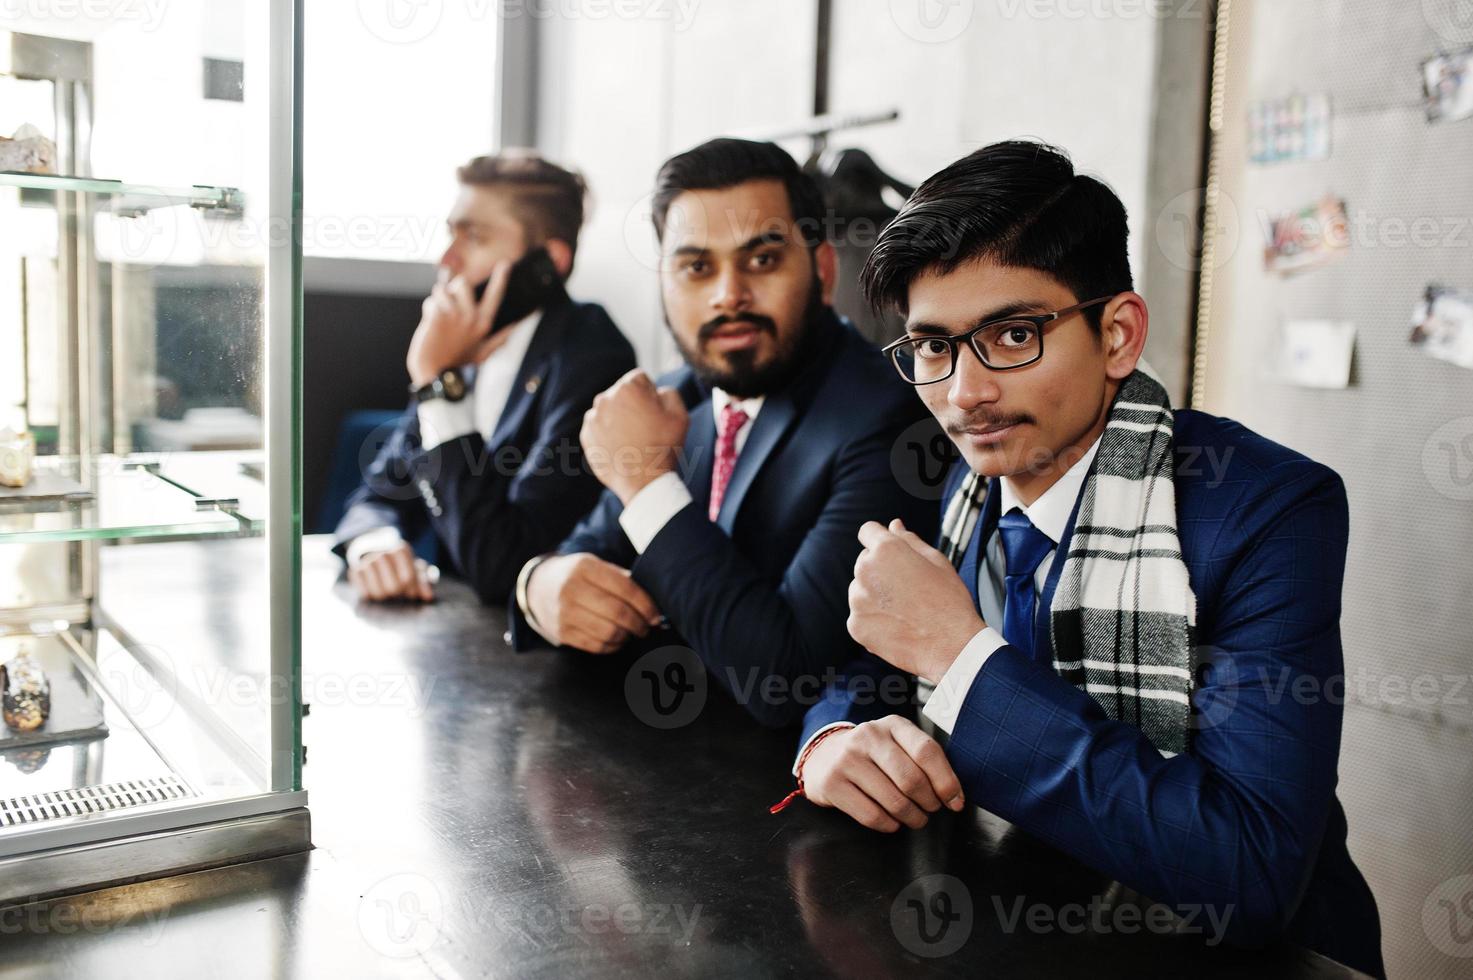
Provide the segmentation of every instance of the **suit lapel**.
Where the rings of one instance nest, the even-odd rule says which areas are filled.
[[[554,307],[546,308],[532,338],[502,412],[487,444],[493,452],[512,440],[536,402],[552,356],[559,347],[571,305],[560,304]]]
[[[742,502],[759,472],[777,444],[796,419],[798,413],[793,398],[794,388],[790,386],[782,391],[768,396],[753,423],[742,450],[738,456],[719,511],[717,523],[728,535],[732,533],[734,522]],[[714,434],[714,417],[711,422]]]
[[[702,514],[706,513],[709,505],[716,435],[710,393],[691,375],[687,375],[677,386],[690,414],[690,423],[684,443],[682,458],[677,462],[681,477],[695,502],[699,504]]]

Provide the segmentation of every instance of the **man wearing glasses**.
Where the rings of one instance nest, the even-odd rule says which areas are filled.
[[[1344,486],[1335,472],[1228,420],[1171,407],[1162,386],[1141,366],[1149,313],[1131,284],[1125,210],[1107,186],[1075,172],[1066,155],[1038,143],[1007,142],[980,149],[925,181],[881,236],[861,278],[868,299],[906,315],[906,335],[885,350],[962,452],[947,485],[938,548],[898,522],[865,524],[850,591],[849,633],[879,660],[918,678],[923,704],[918,724],[850,694],[853,684],[838,683],[809,713],[795,770],[801,793],[882,832],[924,825],[929,813],[975,804],[1179,914],[1205,911],[1227,940],[1257,944],[1282,937],[1376,976],[1382,973],[1376,902],[1348,853],[1346,819],[1335,792],[1341,721],[1340,596],[1349,524]]]
[[[652,210],[661,256],[659,277],[665,320],[687,364],[657,383],[636,369],[595,399],[580,432],[587,460],[607,492],[556,551],[524,565],[512,609],[512,643],[520,650],[548,642],[595,656],[687,643],[714,679],[763,724],[796,724],[838,667],[860,652],[847,632],[845,591],[860,545],[855,536],[865,520],[904,520],[934,527],[935,506],[900,469],[920,463],[906,449],[929,445],[937,429],[881,355],[830,307],[837,262],[819,189],[787,153],[773,143],[717,138],[669,159],[658,172]]]

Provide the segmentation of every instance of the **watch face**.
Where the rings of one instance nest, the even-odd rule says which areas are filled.
[[[452,370],[442,374],[441,379],[444,395],[449,401],[459,401],[464,397],[466,390],[464,380],[458,372]]]

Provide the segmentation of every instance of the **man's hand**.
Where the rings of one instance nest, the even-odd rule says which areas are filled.
[[[347,577],[360,599],[372,601],[385,601],[398,599],[429,602],[434,600],[434,575],[431,565],[416,557],[409,543],[401,542],[392,549],[365,553],[347,568]]]
[[[868,828],[886,833],[898,830],[901,824],[916,830],[925,825],[929,815],[945,806],[959,812],[965,805],[961,786],[940,745],[910,721],[896,714],[828,735],[812,751],[799,773],[807,799],[821,806],[836,807]]]
[[[427,383],[446,370],[481,361],[506,340],[505,330],[490,336],[490,328],[504,295],[512,263],[503,261],[493,270],[482,298],[477,303],[471,284],[461,276],[453,277],[442,267],[431,293],[422,304],[422,317],[410,343],[406,365],[412,384],[417,387]]]
[[[584,417],[580,440],[590,467],[598,479],[627,505],[638,491],[664,473],[675,470],[678,451],[682,448],[689,424],[688,413],[678,393],[673,388],[658,388],[643,370],[633,369],[607,390],[597,395]]]
[[[850,612],[847,622],[849,634],[866,649],[898,668],[936,684],[967,643],[986,625],[978,614],[968,589],[945,557],[896,520],[887,528],[874,521],[863,524],[858,537],[865,547],[855,564],[855,575],[848,592]]]
[[[629,571],[590,554],[580,553],[550,557],[536,566],[526,586],[528,607],[539,631],[553,645],[565,645],[596,654],[613,653],[633,636],[643,637],[660,622],[661,616],[652,599],[632,578]]]

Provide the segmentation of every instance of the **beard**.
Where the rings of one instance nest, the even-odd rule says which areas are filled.
[[[822,285],[816,273],[811,281],[800,325],[784,341],[775,321],[765,315],[753,313],[736,316],[719,316],[699,327],[695,349],[687,345],[665,316],[666,324],[682,355],[700,381],[710,387],[718,387],[734,398],[743,399],[761,396],[785,387],[807,365],[819,335],[816,322],[826,309],[822,299]],[[731,351],[722,356],[703,354],[705,344],[719,328],[734,323],[749,324],[774,338],[779,344],[766,362],[757,362],[758,352],[750,349]]]

